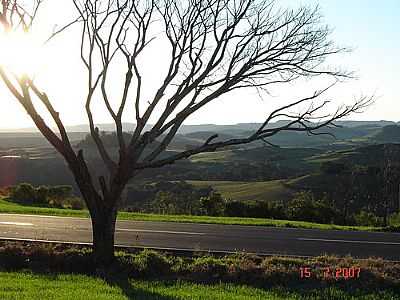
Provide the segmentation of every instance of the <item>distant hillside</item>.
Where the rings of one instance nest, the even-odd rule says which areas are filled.
[[[372,145],[349,150],[329,152],[314,156],[311,160],[315,163],[333,162],[338,163],[342,163],[346,166],[357,165],[367,167],[369,166],[374,167],[381,167],[386,163],[386,159],[390,157],[392,165],[400,164],[400,144],[378,144],[376,145]],[[295,189],[311,189],[315,190],[318,189],[327,191],[336,188],[332,183],[336,175],[332,175],[316,172],[296,179],[287,181],[288,186]]]
[[[284,184],[285,180],[272,180],[274,181],[256,182],[247,182],[225,181],[186,181],[189,183],[198,187],[205,187],[210,186],[223,195],[227,199],[239,201],[260,201],[277,202],[290,200],[294,191],[290,189]]]
[[[389,125],[395,125],[396,123],[397,122],[383,120],[377,121],[354,121],[350,120],[342,121],[339,120],[339,121],[334,122],[338,125],[349,127],[368,126],[372,126],[383,127]]]
[[[366,143],[372,144],[377,143],[395,143],[400,142],[400,126],[393,122],[389,121],[339,121],[336,123],[342,127],[323,128],[316,131],[317,135],[311,135],[304,132],[282,131],[266,140],[272,143],[284,147],[322,147],[330,146],[335,147],[339,145],[343,148],[348,148],[358,144],[359,146]],[[215,134],[218,134],[218,138],[214,141],[221,141],[233,138],[242,138],[251,135],[262,124],[258,123],[239,123],[241,124],[223,125],[208,124],[194,125],[183,125],[170,146],[171,149],[180,150],[201,145],[206,139]],[[17,129],[6,132],[0,130],[0,148],[15,147],[30,147],[45,146],[50,145],[35,128],[26,128],[24,129]],[[72,140],[77,141],[83,139],[89,130],[87,125],[66,126]],[[97,125],[101,131],[109,132],[115,132],[115,124],[107,123]],[[132,132],[135,128],[135,124],[129,123],[123,123],[123,128],[125,132]],[[285,125],[288,121],[282,120],[268,125],[269,129]],[[258,147],[262,145],[262,142],[258,142],[248,145],[240,146],[246,148]],[[146,126],[145,131],[150,129],[152,125],[150,124]],[[321,135],[321,133],[327,133],[331,135]]]
[[[239,123],[237,124],[218,125],[214,124],[186,125],[183,125],[179,130],[179,134],[188,134],[188,133],[205,131],[214,132],[230,132],[251,131],[257,129],[262,123]],[[340,121],[334,122],[338,125],[351,128],[362,126],[369,126],[382,127],[390,125],[396,125],[396,122],[382,120],[380,121],[355,121],[348,120],[344,121]],[[88,124],[79,124],[75,125],[66,126],[67,131],[74,132],[89,132]],[[0,129],[0,132],[38,132],[37,128],[32,127],[28,128],[6,129]],[[100,123],[95,125],[101,130],[106,131],[115,131],[115,124],[111,123]],[[124,131],[133,131],[136,126],[134,123],[124,122],[123,127]],[[284,125],[289,122],[286,120],[280,120],[269,124],[269,127],[275,127]],[[152,124],[148,124],[145,129],[146,130],[151,128]]]
[[[37,132],[0,132],[0,149],[18,148],[35,147],[47,147],[51,144],[43,137],[41,133]],[[86,133],[78,132],[69,132],[68,135],[71,141],[75,142],[80,140],[85,137]]]
[[[197,132],[192,132],[185,135],[185,137],[194,139],[202,141],[208,140],[207,139],[216,133],[210,131],[201,131]],[[221,141],[231,139],[237,137],[237,135],[224,133],[219,131],[218,136],[214,141]]]
[[[391,143],[395,142],[396,143],[400,143],[400,126],[398,125],[390,125],[382,128],[376,131],[370,138],[372,140],[377,142],[386,143]]]
[[[378,166],[383,164],[388,155],[390,155],[390,158],[397,160],[400,164],[400,144],[392,143],[385,144],[375,144],[366,146],[343,150],[337,151],[328,151],[324,153],[314,156],[310,159],[315,163],[321,163],[330,161],[341,162],[346,164],[350,164],[368,166]]]

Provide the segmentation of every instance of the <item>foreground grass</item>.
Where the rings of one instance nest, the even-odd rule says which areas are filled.
[[[365,226],[343,226],[331,224],[322,224],[299,221],[279,220],[255,218],[227,217],[193,216],[191,215],[164,215],[124,212],[119,212],[118,216],[118,220],[146,221],[171,222],[192,223],[213,224],[236,225],[266,226],[273,227],[303,228],[310,229],[339,230],[381,231],[398,231],[400,228],[369,227]],[[40,207],[26,206],[0,199],[0,213],[32,214],[35,215],[48,215],[66,217],[77,217],[88,218],[89,214],[87,210],[81,210],[63,209]]]
[[[262,257],[240,253],[218,257],[208,255],[185,257],[172,255],[165,252],[146,250],[130,253],[121,251],[116,253],[116,261],[105,276],[106,281],[96,276],[96,269],[90,248],[53,243],[37,243],[0,241],[0,299],[157,299],[161,300],[188,299],[316,299],[399,299],[400,291],[400,263],[384,261],[380,259],[357,260],[350,257],[340,258],[332,256],[324,256],[312,258]],[[361,270],[358,277],[326,277],[324,269],[328,268],[333,269],[355,267]],[[313,272],[311,278],[301,278],[299,269],[306,266]]]
[[[0,299],[6,300],[11,299],[93,299],[126,299],[149,300],[198,299],[225,299],[229,300],[268,299],[316,299],[379,299],[384,300],[395,299],[396,295],[389,291],[366,292],[359,290],[348,292],[332,287],[324,289],[312,289],[301,291],[289,291],[282,287],[274,288],[266,290],[242,285],[225,284],[207,285],[176,281],[172,282],[156,281],[132,281],[107,283],[100,279],[82,275],[41,275],[24,272],[0,272]]]

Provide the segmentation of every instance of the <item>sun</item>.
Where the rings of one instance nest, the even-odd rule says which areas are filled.
[[[34,34],[30,32],[21,32],[17,31],[11,32],[6,32],[0,32],[0,65],[17,76],[27,75],[29,76],[33,76],[40,71],[40,67],[43,60],[42,49],[41,44]]]

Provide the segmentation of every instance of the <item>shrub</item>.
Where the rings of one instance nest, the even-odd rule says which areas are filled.
[[[225,215],[231,217],[244,217],[248,216],[248,206],[245,202],[239,201],[228,201],[225,205]]]
[[[359,213],[354,215],[354,218],[357,225],[364,226],[380,226],[384,223],[383,222],[382,218],[379,217],[374,214],[374,213],[366,211],[367,210],[361,210]]]
[[[53,207],[62,208],[65,206],[76,209],[80,209],[84,208],[84,203],[77,198],[72,197],[72,187],[67,185],[55,186],[54,187],[40,186],[36,188],[28,183],[23,183],[16,185],[9,188],[9,197],[13,200],[20,203],[32,205],[48,206]]]
[[[282,204],[273,202],[263,201],[244,202],[242,201],[229,201],[225,203],[225,215],[232,217],[242,217],[265,218],[284,219],[288,217]]]
[[[337,219],[339,215],[337,211],[331,206],[325,198],[320,200],[315,199],[313,193],[309,191],[302,191],[295,194],[294,198],[289,202],[287,208],[287,212],[289,219],[295,220],[315,222],[322,223],[333,223]]]
[[[79,197],[70,197],[66,199],[63,202],[63,206],[64,208],[68,208],[76,210],[80,210],[85,208],[86,206],[83,200]]]
[[[201,209],[205,212],[206,215],[213,216],[220,216],[224,214],[225,202],[220,193],[212,192],[209,196],[205,197],[201,197],[200,200]]]
[[[48,195],[51,200],[52,201],[56,204],[54,205],[58,205],[62,204],[63,200],[64,200],[72,195],[72,187],[68,185],[61,185],[59,186],[53,186],[49,188]]]
[[[36,193],[35,189],[31,184],[27,183],[21,183],[21,184],[14,186],[10,189],[10,198],[18,202],[20,202],[26,204],[30,204],[34,202],[36,198]]]
[[[392,214],[389,218],[389,224],[392,226],[399,226],[400,224],[400,212]]]
[[[72,204],[82,208],[84,207],[77,204],[76,205],[76,201],[70,199],[74,197],[72,197],[72,186],[66,185],[62,185],[58,186],[52,186],[47,188],[47,205],[51,207],[62,208],[66,207],[71,208],[72,208]],[[70,202],[71,200],[72,202],[71,204]]]
[[[8,187],[3,187],[1,188],[0,189],[0,196],[9,196],[10,194],[10,188]]]
[[[39,186],[39,187],[35,189],[35,202],[39,204],[48,204],[49,188],[45,186]]]
[[[140,275],[152,276],[159,275],[163,275],[168,273],[171,271],[172,263],[167,257],[155,251],[146,249],[141,252],[134,258],[133,263]]]
[[[194,259],[191,266],[191,271],[195,273],[201,273],[208,274],[215,278],[217,277],[221,277],[227,274],[228,272],[228,266],[227,262],[222,259],[217,258],[210,256],[202,256],[204,257],[199,257]]]

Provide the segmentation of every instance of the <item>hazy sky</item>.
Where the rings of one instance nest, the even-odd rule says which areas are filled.
[[[335,58],[330,63],[356,72],[358,78],[337,86],[328,95],[335,100],[335,105],[351,102],[354,97],[373,94],[377,96],[377,103],[363,114],[354,115],[349,119],[362,120],[400,120],[400,99],[398,90],[400,63],[400,1],[396,0],[316,0],[299,1],[277,0],[277,4],[287,5],[287,3],[319,4],[326,23],[334,29],[332,38],[339,45],[353,48],[354,52]],[[51,98],[65,123],[69,125],[86,123],[87,119],[84,110],[84,102],[86,82],[85,71],[79,59],[79,30],[71,29],[39,51],[18,46],[18,41],[12,49],[7,49],[0,45],[0,57],[18,57],[19,65],[10,59],[7,63],[14,64],[14,68],[26,68],[35,73],[37,83]],[[319,81],[312,83],[303,83],[276,87],[271,90],[271,96],[260,99],[255,92],[245,91],[227,95],[188,119],[187,124],[213,123],[218,124],[226,124],[246,122],[261,122],[270,111],[278,106],[294,100],[298,97],[312,94],[315,88],[322,88],[327,83]],[[42,37],[50,32],[55,24],[64,24],[76,14],[69,0],[46,0],[47,4],[42,8],[36,33]],[[33,126],[26,114],[7,91],[0,83],[0,128],[16,128]],[[163,64],[161,50],[156,47],[142,59],[145,65],[144,75],[145,85],[150,92],[154,87],[151,85],[163,76],[160,68]],[[101,99],[97,99],[93,107],[96,122],[110,122]],[[117,81],[111,88],[111,97],[118,99],[120,91]],[[124,117],[125,122],[134,122],[133,110],[128,110]]]

